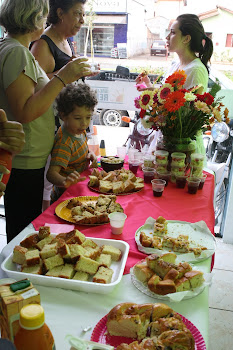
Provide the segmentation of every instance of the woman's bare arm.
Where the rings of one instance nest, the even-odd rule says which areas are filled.
[[[52,76],[48,78],[51,78],[55,72],[53,73],[55,66],[55,61],[53,56],[46,41],[42,39],[39,39],[33,43],[31,50],[31,52],[40,65],[47,74],[49,76],[50,74],[48,73],[52,73]]]

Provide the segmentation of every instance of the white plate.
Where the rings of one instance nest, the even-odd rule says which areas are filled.
[[[34,284],[42,285],[51,287],[55,287],[67,289],[83,291],[88,292],[105,294],[110,293],[121,280],[124,270],[128,255],[129,249],[129,245],[125,242],[120,240],[102,239],[101,238],[85,237],[91,239],[100,246],[105,245],[111,245],[121,250],[122,254],[121,260],[118,262],[113,261],[110,267],[114,272],[112,278],[112,282],[108,284],[103,284],[86,281],[81,281],[56,277],[52,277],[48,276],[25,273],[18,271],[18,265],[12,262],[13,253],[4,260],[1,266],[2,270],[11,278],[18,280],[22,279],[27,278]]]
[[[205,288],[205,287],[210,285],[212,281],[212,273],[205,273],[203,274],[204,280],[203,284],[199,287],[192,290],[181,292],[172,293],[165,295],[160,295],[153,292],[148,288],[148,286],[137,279],[134,273],[134,268],[133,266],[130,270],[131,278],[132,282],[136,288],[146,295],[153,298],[160,299],[165,301],[176,302],[180,302],[180,301],[192,298],[200,294]],[[192,270],[195,270],[205,272],[199,267],[198,267],[191,265],[192,266]],[[142,263],[146,260],[142,260],[141,263]]]
[[[189,235],[190,247],[196,247],[199,245],[203,246],[207,248],[207,250],[203,250],[200,256],[195,256],[194,253],[183,253],[175,252],[177,259],[181,261],[192,262],[198,262],[206,259],[213,255],[216,249],[216,241],[214,236],[209,229],[204,221],[201,221],[193,223],[183,221],[167,220],[168,224],[167,227],[168,231],[167,235],[176,238],[179,234]],[[153,223],[156,220],[149,218],[144,225],[138,228],[135,234],[135,240],[140,251],[146,254],[151,254],[155,253],[161,255],[171,250],[168,248],[164,248],[160,250],[156,248],[145,247],[141,245],[139,238],[142,231],[148,236],[151,237],[153,236]]]

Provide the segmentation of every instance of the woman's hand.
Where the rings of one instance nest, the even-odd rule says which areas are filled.
[[[75,171],[73,172],[69,175],[66,178],[63,183],[63,186],[66,188],[70,187],[72,185],[85,180],[87,178],[85,177],[81,177],[79,173],[80,172]]]
[[[7,118],[6,114],[4,110],[0,109],[0,148],[1,148],[10,152],[11,153],[15,154],[21,152],[25,144],[25,137],[22,125],[20,123],[12,121],[8,121]]]
[[[58,74],[63,80],[66,84],[68,84],[80,79],[80,78],[88,76],[92,76],[94,72],[91,69],[91,65],[87,62],[89,58],[83,57],[79,57],[72,60],[65,65],[58,73]]]

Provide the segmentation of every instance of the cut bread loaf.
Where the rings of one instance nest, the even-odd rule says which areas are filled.
[[[15,246],[13,252],[13,257],[12,261],[15,263],[22,265],[24,265],[26,262],[26,256],[25,256],[28,250],[29,249],[19,246]]]
[[[98,283],[107,284],[111,283],[112,276],[113,274],[113,270],[107,267],[101,266],[100,266],[97,272],[93,277],[93,282]]]

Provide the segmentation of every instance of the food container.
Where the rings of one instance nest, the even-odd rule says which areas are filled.
[[[112,278],[112,282],[108,284],[102,284],[89,281],[82,281],[62,278],[56,277],[51,277],[43,275],[38,275],[27,273],[19,272],[18,265],[12,262],[13,253],[8,256],[3,262],[1,266],[2,270],[11,278],[18,280],[20,280],[24,278],[28,278],[34,284],[67,289],[73,290],[77,290],[92,293],[106,294],[111,292],[120,282],[122,278],[128,255],[129,249],[129,244],[121,240],[105,239],[100,238],[86,237],[92,240],[100,246],[105,245],[111,245],[121,250],[122,254],[120,261],[113,261],[110,267],[114,272]],[[30,234],[26,236],[30,236]]]
[[[202,154],[196,153],[192,153],[191,156],[191,166],[196,167],[196,168],[199,167],[203,168],[204,164],[204,155]]]
[[[148,154],[144,156],[143,159],[143,163],[144,167],[152,167],[150,168],[154,167],[154,162],[155,158],[154,155]]]
[[[171,182],[175,183],[176,181],[176,176],[184,175],[185,173],[185,168],[184,166],[178,167],[180,166],[172,166],[171,169]]]
[[[172,161],[171,166],[174,166],[181,167],[185,166],[185,161],[186,155],[185,153],[177,152],[173,152],[171,155]]]
[[[155,159],[157,164],[167,164],[168,160],[168,156],[169,152],[167,151],[161,150],[157,150],[155,153]]]
[[[122,168],[124,164],[124,160],[123,159],[116,156],[108,156],[110,157],[105,156],[100,158],[101,167],[107,172],[117,170]]]
[[[166,173],[167,172],[168,162],[167,162],[163,164],[158,163],[154,162],[154,164],[156,171],[162,173],[162,172]]]
[[[203,168],[201,167],[193,167],[192,165],[191,170],[191,172],[192,176],[199,177],[201,178],[203,174],[203,172],[202,174]]]

